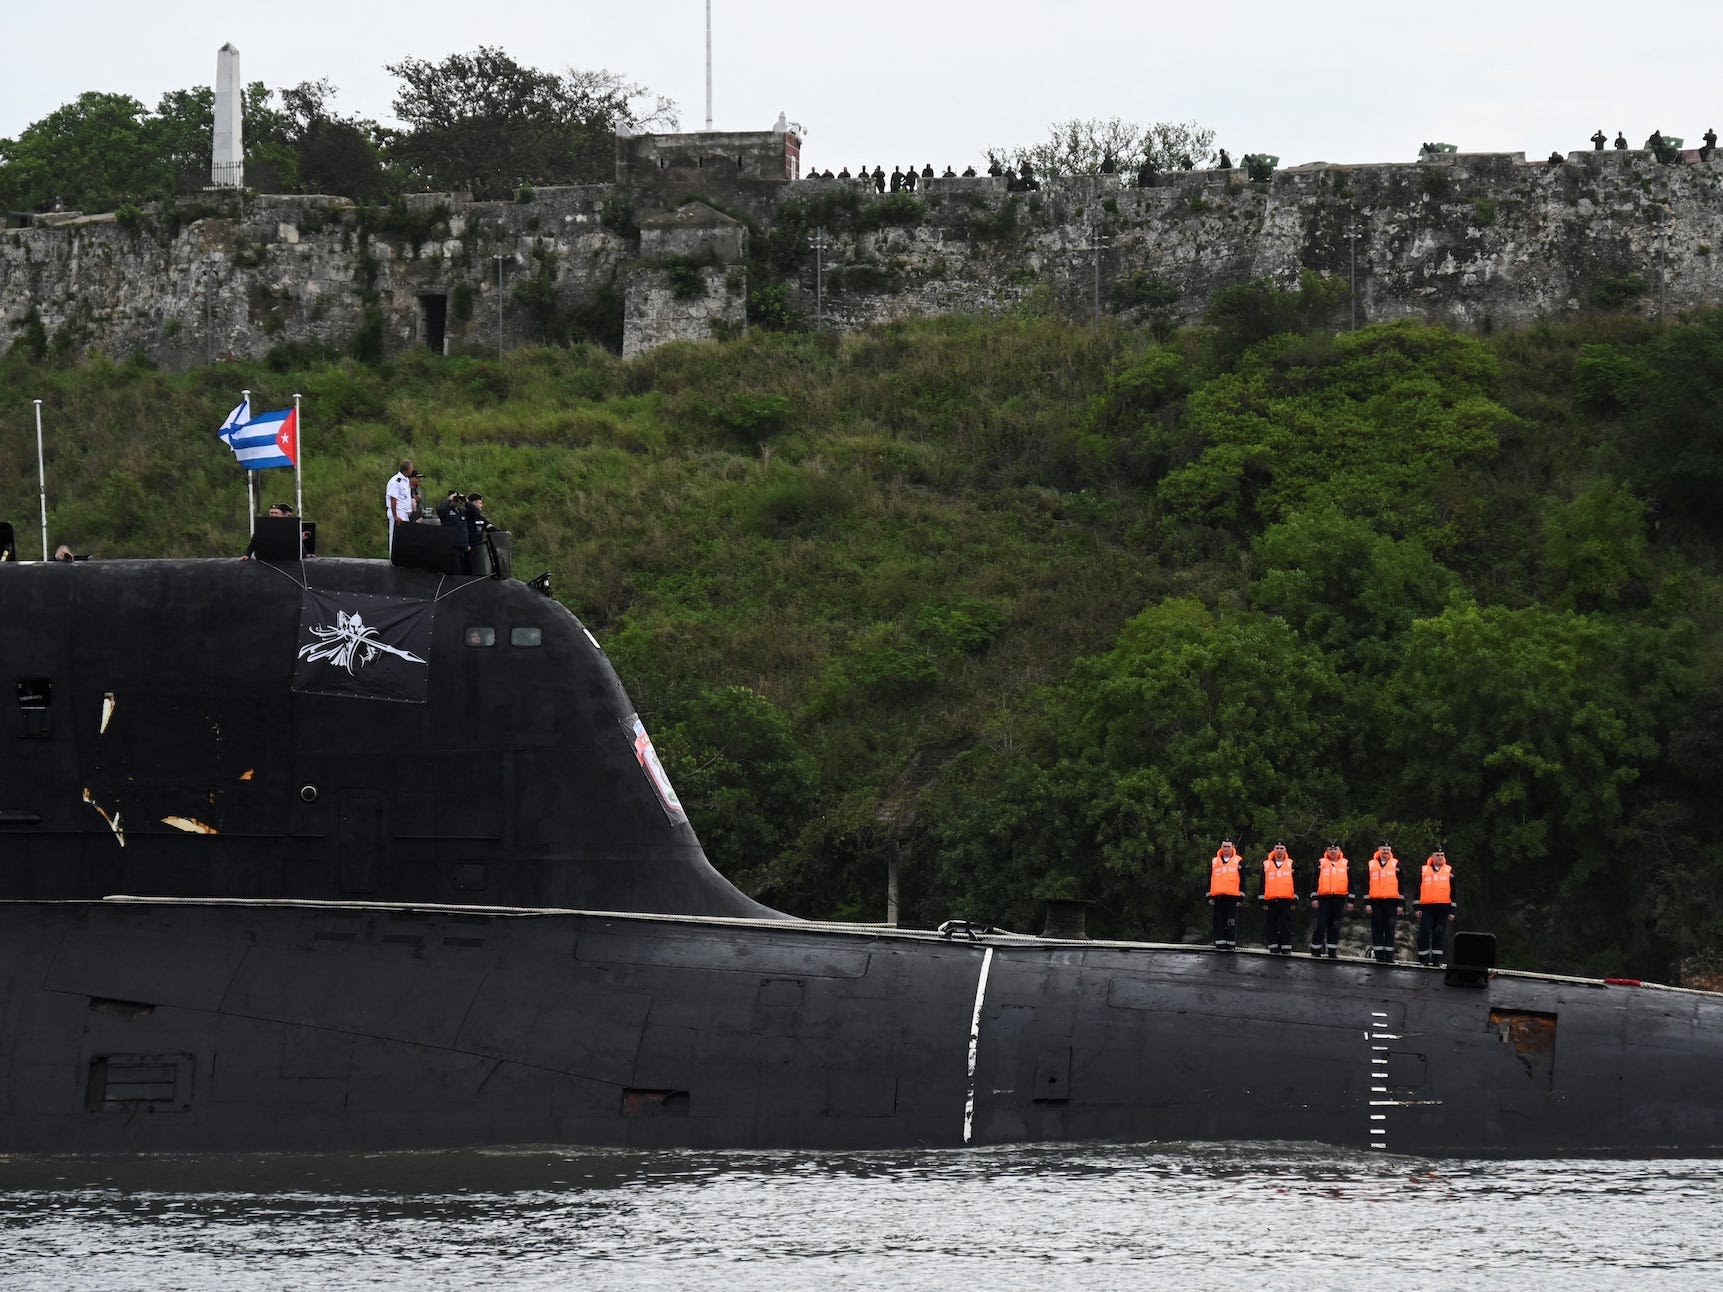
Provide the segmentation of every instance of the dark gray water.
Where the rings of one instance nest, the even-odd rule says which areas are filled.
[[[1715,1288],[1723,1278],[1723,1164],[1704,1161],[1425,1162],[1293,1145],[1134,1148],[1080,1146],[883,1154],[509,1152],[102,1160],[0,1158],[0,1286],[9,1289],[281,1289],[688,1288],[1107,1289],[1136,1286],[1227,1289],[1616,1288]]]

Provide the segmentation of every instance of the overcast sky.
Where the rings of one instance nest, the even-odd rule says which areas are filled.
[[[712,0],[713,126],[720,130],[768,129],[781,110],[805,126],[804,167],[981,163],[987,148],[1038,142],[1057,119],[1118,116],[1135,122],[1194,121],[1216,130],[1219,147],[1280,155],[1282,163],[1411,160],[1424,140],[1451,142],[1468,151],[1523,151],[1535,157],[1584,146],[1593,130],[1624,131],[1635,147],[1655,128],[1696,146],[1705,128],[1723,125],[1723,85],[1718,70],[1723,7],[1714,0],[1595,3],[1591,0],[1455,0],[1425,7],[1353,0],[1276,3],[1224,0],[1175,6],[1105,0],[870,0],[857,4],[768,4],[761,0]],[[131,94],[152,108],[163,91],[213,83],[217,49],[229,40],[242,51],[242,78],[276,88],[325,77],[338,87],[337,111],[388,121],[396,84],[383,65],[410,56],[433,60],[489,44],[538,69],[607,68],[677,100],[683,129],[702,129],[705,114],[705,0],[641,0],[606,4],[505,0],[419,0],[385,5],[359,0],[304,0],[276,5],[189,0],[145,10],[130,1],[15,2],[0,21],[8,57],[0,77],[0,137],[11,137],[87,89]]]

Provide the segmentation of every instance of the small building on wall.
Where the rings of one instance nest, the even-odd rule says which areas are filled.
[[[783,129],[755,132],[701,132],[697,133],[618,135],[616,142],[616,180],[620,184],[641,186],[662,183],[693,184],[727,184],[738,181],[783,183],[800,179],[800,134],[794,123],[786,123]]]

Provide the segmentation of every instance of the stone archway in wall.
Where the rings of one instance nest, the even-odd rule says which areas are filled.
[[[426,294],[418,297],[419,317],[419,333],[426,348],[437,354],[447,354],[447,334],[448,298],[446,294]]]

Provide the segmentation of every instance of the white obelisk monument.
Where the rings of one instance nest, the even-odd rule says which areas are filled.
[[[242,103],[240,73],[240,52],[230,43],[225,43],[218,52],[218,62],[215,86],[213,151],[211,181],[213,187],[243,187]]]

